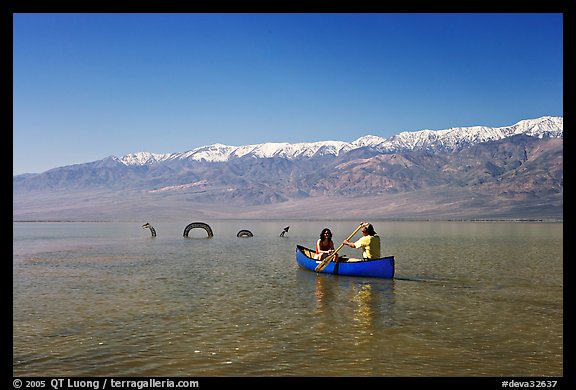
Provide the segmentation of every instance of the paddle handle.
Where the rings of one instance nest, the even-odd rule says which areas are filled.
[[[334,252],[320,262],[315,269],[316,273],[321,271],[330,263],[337,253],[344,245],[344,243],[342,243]],[[345,241],[349,241],[358,231],[366,225],[365,223],[361,223],[350,235]]]

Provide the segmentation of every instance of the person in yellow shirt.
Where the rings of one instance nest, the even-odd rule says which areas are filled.
[[[352,248],[362,248],[363,251],[362,256],[364,260],[375,259],[380,258],[380,238],[374,230],[372,224],[364,224],[362,231],[363,236],[355,242],[351,242],[346,240],[342,243]]]

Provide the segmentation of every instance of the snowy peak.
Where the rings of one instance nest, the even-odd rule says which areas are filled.
[[[383,138],[378,136],[371,135],[367,135],[359,138],[350,144],[354,147],[373,147],[381,144],[387,140]]]
[[[135,153],[127,154],[118,160],[126,165],[147,165],[157,163],[165,160],[169,158],[172,154],[160,154],[145,152],[139,152]]]
[[[383,153],[390,153],[417,150],[459,150],[465,147],[478,143],[503,139],[514,135],[523,134],[539,138],[548,137],[563,138],[563,117],[546,116],[541,118],[518,121],[515,125],[496,128],[483,126],[460,127],[441,130],[431,130],[427,129],[413,132],[404,131],[387,139],[373,135],[366,135],[350,143],[341,141],[325,141],[301,143],[268,143],[239,146],[231,146],[220,144],[199,147],[185,152],[166,154],[161,154],[142,152],[127,155],[121,158],[121,162],[127,165],[152,165],[167,160],[187,160],[211,162],[223,162],[236,158],[271,158],[275,157],[288,159],[309,158],[325,156],[336,156],[354,149],[363,148],[371,148]]]
[[[556,117],[546,116],[538,119],[520,121],[511,127],[514,129],[514,134],[524,134],[541,138],[546,136],[550,137],[559,138],[563,136],[563,117]]]
[[[214,145],[205,146],[194,149],[193,150],[181,153],[174,153],[168,158],[172,160],[181,159],[189,159],[199,161],[209,161],[216,162],[227,161],[232,153],[237,148],[221,144],[212,144]]]
[[[378,149],[385,152],[433,149],[457,150],[464,147],[479,143],[503,139],[514,135],[523,134],[540,138],[547,137],[561,138],[563,135],[563,118],[546,116],[538,119],[523,120],[511,126],[495,128],[484,126],[478,126],[451,128],[444,130],[424,130],[413,132],[402,132],[379,145]]]
[[[325,142],[303,143],[292,144],[286,143],[272,143],[256,144],[241,146],[229,146],[221,144],[215,144],[196,148],[189,151],[169,154],[159,154],[144,152],[129,154],[119,160],[126,165],[152,165],[167,160],[187,160],[211,162],[224,162],[234,158],[268,158],[277,157],[289,159],[327,155],[333,155],[337,156],[342,150],[346,151],[351,149],[348,143],[339,141],[323,141]]]
[[[302,157],[311,157],[323,154],[331,154],[336,155],[349,144],[345,142],[337,141],[322,141],[324,142],[301,143],[292,144],[286,143],[269,143],[250,145],[237,147],[230,156],[236,158],[248,156],[255,158],[266,158],[277,157],[291,159]]]

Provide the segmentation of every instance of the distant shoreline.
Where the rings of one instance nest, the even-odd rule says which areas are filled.
[[[384,222],[520,222],[563,223],[563,219],[531,218],[473,218],[465,219],[445,218],[447,219],[440,218],[436,219],[432,218],[392,218],[386,219],[374,218],[369,221]],[[44,220],[13,220],[13,222],[22,223],[139,223],[142,221],[130,220],[89,220],[48,219]],[[240,221],[244,220],[251,221],[333,221],[338,220],[331,218],[275,218],[271,219],[259,218],[205,218],[206,220],[215,221]],[[358,219],[337,219],[340,221],[355,221]],[[160,220],[157,222],[180,222],[178,221],[170,221]]]

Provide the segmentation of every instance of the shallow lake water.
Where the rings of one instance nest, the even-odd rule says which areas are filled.
[[[336,247],[357,227],[357,221],[232,221],[207,221],[215,235],[209,239],[203,229],[192,229],[187,238],[182,235],[187,222],[155,223],[156,237],[138,223],[13,223],[13,376],[202,376],[211,377],[266,376],[475,377],[525,376],[550,377],[563,376],[563,223],[497,222],[374,221],[374,227],[382,238],[382,254],[396,257],[396,278],[391,280],[318,274],[298,267],[294,258],[297,243],[312,248],[323,227],[333,230]],[[235,237],[242,228],[252,231],[254,237]],[[355,256],[360,252],[344,247],[340,253]],[[279,236],[285,226],[291,226],[283,238]]]

